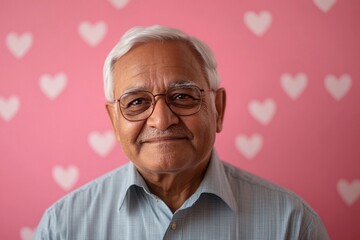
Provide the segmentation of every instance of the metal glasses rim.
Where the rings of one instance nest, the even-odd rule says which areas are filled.
[[[135,92],[143,92],[150,93],[153,97],[153,99],[158,96],[164,96],[166,105],[167,105],[171,112],[177,116],[190,116],[195,114],[199,112],[201,108],[201,103],[198,105],[200,106],[196,112],[189,114],[181,114],[175,113],[169,104],[166,99],[166,95],[168,91],[172,89],[191,88],[197,88],[201,93],[206,92],[214,92],[217,90],[212,88],[203,89],[197,86],[193,86],[189,87],[190,86],[186,86],[184,87],[176,87],[168,89],[165,93],[154,94],[151,92],[146,90],[134,91]],[[119,109],[122,116],[127,120],[132,122],[143,121],[149,118],[152,114],[155,108],[155,106],[156,102],[151,104],[153,105],[152,110],[148,116],[144,118],[133,120],[135,119],[131,119],[127,118],[123,112],[122,107],[120,103],[120,99],[125,95],[131,93],[130,91],[129,93],[125,93],[123,94],[112,102],[110,103],[116,104]],[[204,95],[201,95],[201,100],[203,96]]]

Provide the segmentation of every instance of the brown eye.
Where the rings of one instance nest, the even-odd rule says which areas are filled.
[[[185,94],[179,93],[181,94],[175,94],[171,99],[174,101],[179,100],[194,99],[194,97],[190,95],[186,94]]]
[[[133,106],[142,105],[146,103],[146,100],[144,99],[136,99],[132,101],[127,104],[126,107],[128,108]]]

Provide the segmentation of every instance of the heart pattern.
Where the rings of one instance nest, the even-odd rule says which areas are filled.
[[[34,235],[34,230],[28,227],[24,227],[20,229],[20,234],[21,240],[32,240]]]
[[[263,139],[261,135],[259,134],[253,134],[253,135],[249,137],[243,134],[239,134],[236,138],[235,142],[237,149],[241,152],[243,156],[249,160],[253,159],[259,152],[261,149],[263,145]]]
[[[89,134],[88,141],[90,146],[93,150],[97,154],[102,157],[106,157],[113,148],[115,144],[115,139],[114,135],[112,131],[105,131],[104,133],[100,133],[95,131]]]
[[[333,6],[336,2],[336,0],[313,0],[313,1],[318,8],[323,12],[325,13],[329,11]]]
[[[284,91],[290,98],[294,100],[298,99],[307,86],[307,76],[303,73],[299,73],[295,76],[293,77],[289,74],[288,73],[284,73],[281,77],[281,86]]]
[[[347,94],[351,87],[352,81],[351,77],[349,75],[345,74],[337,78],[333,75],[329,75],[325,77],[324,83],[325,87],[328,92],[335,100],[339,101]]]
[[[117,9],[119,9],[123,8],[128,4],[130,0],[109,0],[112,5]]]
[[[264,125],[268,125],[274,116],[276,111],[276,104],[274,100],[272,99],[267,99],[263,102],[257,101],[258,100],[253,100],[249,102],[248,109],[252,117],[258,121],[260,123]]]
[[[68,191],[68,190],[72,189],[78,180],[79,176],[79,171],[77,167],[72,165],[67,168],[63,167],[59,165],[55,165],[57,166],[54,166],[52,172],[53,178],[58,185],[64,190]]]
[[[67,78],[66,74],[61,72],[61,73],[56,74],[53,78],[51,75],[45,74],[40,77],[39,85],[41,90],[50,100],[54,100],[62,93],[65,88],[67,84]]]
[[[342,179],[340,179],[337,184],[337,190],[339,194],[345,203],[349,206],[353,205],[359,198],[360,196],[360,180],[358,179],[355,180],[351,182],[347,182],[346,180]]]
[[[0,117],[4,120],[8,122],[9,121],[15,116],[19,109],[20,105],[20,101],[18,97],[16,96],[10,96],[8,100],[2,97],[0,97]]]
[[[272,16],[270,12],[266,11],[261,11],[258,15],[254,12],[250,11],[245,13],[244,18],[245,25],[256,35],[259,36],[263,36],[270,26],[272,21]]]
[[[23,57],[29,51],[32,46],[33,42],[33,36],[31,33],[27,32],[23,33],[24,34],[19,35],[13,32],[12,32],[7,35],[6,42],[7,46],[10,51],[15,57],[19,59]]]
[[[227,92],[227,107],[225,115],[224,130],[216,141],[216,147],[223,159],[233,164],[248,167],[256,174],[268,166],[276,168],[276,157],[291,165],[295,161],[299,169],[287,168],[287,175],[302,171],[311,165],[313,172],[322,171],[325,158],[330,167],[328,175],[320,179],[316,174],[306,176],[308,181],[297,180],[296,185],[312,192],[321,184],[321,197],[325,202],[318,211],[330,213],[322,217],[334,229],[327,229],[336,236],[349,236],[360,240],[360,228],[355,227],[360,215],[356,213],[359,202],[359,178],[355,174],[357,167],[359,135],[356,127],[360,121],[359,99],[360,95],[358,56],[358,43],[360,39],[356,22],[360,22],[356,1],[324,0],[298,1],[293,3],[282,1],[201,1],[194,4],[190,1],[169,1],[159,2],[120,0],[110,0],[90,2],[80,1],[59,1],[41,6],[30,1],[21,1],[21,7],[10,0],[4,0],[1,5],[2,29],[0,48],[0,160],[5,169],[15,169],[1,176],[4,183],[10,182],[25,198],[36,202],[28,212],[26,218],[13,217],[14,211],[6,204],[0,205],[1,214],[14,221],[0,233],[8,239],[32,239],[35,228],[30,228],[39,222],[39,214],[48,206],[41,195],[23,189],[24,177],[44,176],[43,184],[32,185],[33,192],[45,192],[55,197],[75,189],[82,179],[90,179],[108,170],[111,159],[125,159],[123,155],[114,151],[116,141],[111,131],[98,131],[110,125],[103,107],[101,69],[105,56],[126,30],[133,26],[157,23],[177,27],[204,40],[214,51],[219,64],[219,72]],[[323,158],[312,149],[300,146],[305,138],[315,142]],[[23,200],[3,191],[11,205],[21,206]],[[86,171],[80,167],[83,158],[94,160]],[[336,224],[338,217],[347,217],[348,224]],[[61,152],[55,152],[54,144],[63,144]],[[331,176],[336,176],[340,169],[343,176],[334,181]],[[268,175],[273,178],[277,171],[269,168]],[[22,179],[14,182],[12,177],[13,173]],[[56,162],[48,169],[49,160]],[[316,196],[309,196],[310,205]],[[336,146],[329,152],[328,146]],[[329,134],[340,137],[325,137]]]
[[[107,25],[104,21],[99,21],[93,24],[87,21],[83,21],[79,26],[78,32],[81,37],[89,46],[94,47],[98,45],[103,39],[105,36],[107,32]]]

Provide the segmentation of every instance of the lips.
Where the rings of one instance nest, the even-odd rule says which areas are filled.
[[[186,140],[190,140],[193,138],[193,134],[187,129],[182,127],[172,127],[163,131],[158,129],[150,129],[152,128],[145,129],[141,132],[137,139],[137,142],[141,144],[144,143],[153,143],[166,142],[173,141]]]
[[[176,141],[188,139],[188,137],[182,136],[164,136],[160,137],[157,137],[141,140],[140,143],[154,143],[163,142]]]

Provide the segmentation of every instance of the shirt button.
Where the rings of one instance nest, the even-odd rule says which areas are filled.
[[[171,225],[171,229],[174,230],[176,230],[177,225],[174,221]]]

